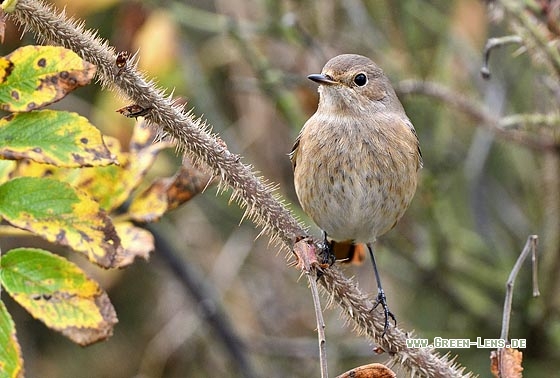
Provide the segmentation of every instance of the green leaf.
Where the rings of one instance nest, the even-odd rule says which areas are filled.
[[[25,161],[18,165],[17,175],[26,176],[55,178],[68,183],[77,189],[82,190],[99,203],[101,208],[109,213],[124,203],[143,180],[148,170],[153,164],[158,153],[163,149],[169,147],[170,143],[162,142],[148,144],[139,149],[132,147],[130,153],[123,151],[119,142],[116,138],[104,136],[105,144],[118,161],[119,165],[74,169],[58,169],[52,166]]]
[[[16,50],[3,59],[8,59],[8,63],[0,62],[0,109],[12,112],[22,112],[34,110],[59,100],[79,86],[83,86],[89,83],[95,74],[96,69],[94,65],[81,59],[76,53],[62,47],[54,46],[25,46]]]
[[[8,252],[0,260],[0,276],[4,287],[11,297],[35,317],[43,322],[49,327],[61,332],[75,342],[81,345],[87,345],[111,337],[113,327],[117,322],[115,311],[109,300],[107,295],[94,280],[88,278],[82,270],[74,264],[61,257],[40,249],[17,248]]]
[[[120,240],[110,219],[104,211],[100,209],[98,204],[86,195],[73,189],[69,184],[49,178],[19,177],[0,185],[0,215],[13,226],[33,232],[49,241],[68,246],[74,250],[86,254],[91,261],[107,268],[114,267],[116,263],[116,258],[122,251]]]
[[[0,300],[0,377],[10,377],[14,378],[19,377],[23,377],[24,368],[23,367],[23,361],[21,355],[21,350],[16,335],[15,325],[3,302]]]
[[[49,110],[16,114],[0,119],[0,157],[6,159],[30,159],[40,163],[46,163],[61,167],[103,166],[116,163],[116,160],[105,145],[100,132],[85,118],[75,113]]]

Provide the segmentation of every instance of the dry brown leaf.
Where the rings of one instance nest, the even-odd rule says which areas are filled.
[[[340,375],[336,378],[395,378],[396,374],[390,369],[384,365],[379,363],[371,363],[373,364],[363,365],[358,367],[350,370]]]
[[[491,352],[491,372],[494,377],[521,378],[523,369],[522,365],[522,352],[513,348],[502,348]]]

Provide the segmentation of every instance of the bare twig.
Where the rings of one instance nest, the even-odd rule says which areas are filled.
[[[484,56],[483,65],[480,70],[481,74],[484,79],[489,79],[491,75],[489,68],[489,64],[490,54],[493,49],[504,46],[510,44],[522,44],[522,38],[516,35],[512,35],[496,38],[492,38],[488,39],[484,49]]]
[[[321,378],[328,378],[327,358],[326,349],[325,324],[323,317],[322,312],[319,295],[316,282],[316,274],[317,273],[313,274],[306,272],[312,295],[317,323],[317,330],[318,336],[319,350],[321,373]]]
[[[560,115],[555,113],[549,114],[543,114],[538,113],[534,114],[516,114],[504,117],[499,121],[500,127],[505,128],[503,129],[518,127],[522,127],[526,128],[538,125],[540,125],[551,128],[560,126]]]
[[[316,245],[309,239],[302,239],[295,244],[294,248],[294,252],[298,260],[296,265],[307,277],[311,291],[317,323],[317,327],[321,374],[321,378],[328,378],[328,367],[326,351],[325,323],[323,318],[319,295],[316,282],[318,268],[322,273],[322,270],[317,258]]]
[[[176,250],[167,240],[160,227],[149,225],[147,227],[155,237],[158,255],[166,264],[195,302],[199,309],[199,316],[212,326],[233,361],[237,366],[241,375],[250,378],[258,376],[248,356],[247,346],[236,333],[235,329],[226,313],[220,308],[215,294],[212,289],[203,279],[197,271],[180,259]],[[156,353],[149,349],[144,361],[146,365],[155,360],[168,349],[174,347],[167,336],[163,347],[158,344]]]
[[[508,336],[512,302],[514,283],[523,263],[531,252],[532,260],[533,296],[539,296],[540,294],[538,289],[537,274],[537,268],[536,251],[538,239],[538,235],[530,235],[528,239],[509,276],[506,285],[506,292],[504,304],[504,308],[502,321],[501,340],[507,340]]]
[[[490,113],[485,107],[454,91],[438,83],[432,82],[413,80],[403,80],[395,88],[399,95],[420,94],[428,96],[439,100],[453,107],[469,116],[475,121],[493,133],[499,138],[540,151],[544,150],[555,151],[559,148],[558,143],[549,137],[545,137],[531,134],[518,130],[512,129],[508,123],[502,125],[502,121],[497,117]]]
[[[492,352],[490,356],[491,362],[491,372],[496,377],[505,377],[518,378],[522,377],[522,353],[509,345],[508,336],[513,295],[514,283],[523,263],[530,253],[532,257],[533,296],[540,296],[537,281],[537,249],[538,235],[530,235],[527,240],[523,249],[512,269],[506,283],[506,290],[503,313],[502,326],[500,338],[505,344],[505,345]]]

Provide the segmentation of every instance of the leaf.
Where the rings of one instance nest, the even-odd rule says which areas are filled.
[[[26,158],[42,163],[46,163],[62,167],[103,166],[116,163],[116,160],[105,145],[101,133],[85,118],[76,113],[48,110],[16,114],[0,119],[0,157],[6,159],[21,159]]]
[[[13,63],[8,59],[4,57],[0,57],[0,84],[4,83],[7,79],[13,69]]]
[[[158,153],[169,145],[165,143],[158,143],[152,144],[136,152],[128,153],[122,151],[120,145],[115,138],[105,137],[106,143],[112,154],[116,156],[119,162],[119,166],[114,166],[100,167],[76,170],[67,174],[60,172],[64,180],[88,193],[99,202],[102,208],[109,212],[115,209],[126,201],[144,178],[148,169],[152,166]]]
[[[116,230],[121,240],[124,251],[118,257],[116,265],[121,268],[131,264],[137,256],[147,260],[149,255],[155,248],[153,235],[148,231],[139,227],[134,226],[131,222],[122,222],[115,225]]]
[[[118,207],[126,201],[134,187],[131,187],[132,164],[129,160],[129,155],[122,151],[119,141],[115,138],[105,136],[104,139],[107,146],[113,155],[118,161],[120,165],[115,165],[82,169],[62,170],[57,170],[53,172],[53,176],[71,184],[71,185],[84,191],[99,203],[100,207],[106,211],[110,212]]]
[[[507,348],[501,348],[496,351],[492,351],[490,357],[491,361],[491,365],[490,369],[493,376],[498,377],[518,378],[522,377],[522,373],[523,369],[522,365],[523,353],[514,348],[505,347]]]
[[[363,365],[356,368],[350,370],[336,377],[338,378],[393,378],[397,375],[390,369],[384,365],[379,363],[370,363],[372,364]]]
[[[0,184],[7,181],[11,178],[11,176],[16,169],[17,165],[15,161],[4,160],[0,160]]]
[[[133,134],[130,141],[129,146],[130,151],[136,153],[152,145],[157,138],[157,132],[155,128],[149,127],[146,126],[145,120],[136,122],[133,130]],[[170,142],[167,146],[173,146]]]
[[[100,204],[101,208],[109,213],[124,203],[143,180],[148,170],[153,164],[158,154],[162,149],[170,147],[168,142],[149,143],[139,149],[135,148],[129,153],[123,151],[118,140],[104,135],[105,145],[120,164],[101,167],[74,169],[57,169],[56,167],[30,163],[25,161],[21,162],[16,174],[27,176],[43,177],[48,176],[69,183],[74,187],[84,191]]]
[[[3,302],[0,300],[0,377],[11,377],[15,378],[19,377],[23,377],[24,373],[23,362],[21,355],[21,350],[16,335],[15,325]]]
[[[61,332],[73,341],[81,345],[88,345],[106,339],[112,335],[113,326],[118,322],[115,311],[106,294],[95,281],[87,277],[83,271],[74,264],[61,257],[40,249],[19,248],[10,251],[0,259],[0,275],[3,285],[10,296],[28,311],[31,315],[45,323],[49,327]]]
[[[18,0],[7,0],[2,2],[1,9],[6,13],[10,13],[14,11],[16,6],[18,2]]]
[[[161,178],[153,182],[151,186],[135,197],[129,209],[129,213],[132,219],[142,222],[152,222],[160,218],[165,212],[173,209],[186,202],[206,188],[211,180],[211,175],[198,169],[186,162],[185,162],[174,177],[165,178]]]
[[[52,242],[68,246],[74,250],[86,254],[91,261],[103,267],[108,268],[114,267],[116,255],[122,252],[119,238],[110,219],[97,203],[82,193],[79,193],[69,185],[60,181],[48,178],[19,177],[0,185],[0,215],[13,226],[30,231]]]
[[[25,112],[40,108],[57,101],[61,99],[76,88],[88,84],[94,76],[96,69],[94,65],[81,59],[77,54],[65,48],[56,46],[23,46],[5,57],[12,65],[10,70],[3,70],[5,80],[0,84],[0,109],[12,112]],[[7,66],[4,62],[0,67]]]

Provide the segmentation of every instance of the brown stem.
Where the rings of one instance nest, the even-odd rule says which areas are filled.
[[[437,99],[453,107],[469,116],[476,122],[490,131],[500,138],[509,141],[540,151],[544,150],[553,151],[558,149],[558,144],[553,138],[537,136],[509,128],[507,124],[503,125],[500,119],[492,114],[485,108],[481,105],[458,93],[438,83],[432,82],[413,80],[406,80],[399,83],[395,89],[399,95],[420,94]]]

